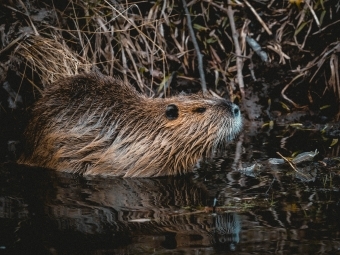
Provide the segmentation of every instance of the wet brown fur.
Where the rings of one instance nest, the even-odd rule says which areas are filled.
[[[72,173],[108,175],[131,177],[145,177],[184,174],[191,171],[196,163],[202,158],[210,157],[218,147],[234,137],[241,130],[241,118],[236,106],[223,99],[216,98],[212,96],[184,95],[168,98],[149,98],[137,92],[132,86],[125,84],[120,80],[96,74],[84,74],[66,78],[51,85],[44,93],[43,97],[38,101],[33,110],[33,117],[26,131],[26,150],[19,163],[45,167]],[[176,105],[178,109],[178,117],[172,120],[166,117],[166,110],[168,105]],[[205,108],[205,112],[199,112],[200,108]]]

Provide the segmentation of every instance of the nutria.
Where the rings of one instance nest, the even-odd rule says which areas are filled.
[[[32,118],[25,133],[26,139],[25,151],[18,163],[55,169],[60,171],[90,175],[106,175],[130,177],[146,177],[184,174],[190,172],[200,159],[212,156],[217,148],[229,141],[240,131],[242,124],[239,108],[234,104],[223,99],[214,97],[210,95],[180,95],[168,98],[149,98],[139,93],[130,85],[123,82],[119,79],[92,73],[68,77],[52,84],[45,90],[42,98],[38,100],[32,111]]]

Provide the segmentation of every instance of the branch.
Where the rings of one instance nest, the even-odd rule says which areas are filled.
[[[254,8],[252,6],[247,0],[244,0],[245,3],[250,9],[253,13],[257,19],[261,24],[266,31],[269,35],[272,35],[272,32],[271,31],[266,24],[258,14]]]
[[[203,93],[205,93],[207,92],[207,88],[206,84],[205,75],[203,67],[203,57],[200,51],[195,35],[194,31],[192,27],[192,23],[190,14],[188,9],[187,6],[186,0],[182,0],[182,1],[186,16],[187,16],[187,24],[188,28],[194,47],[197,54],[198,64],[198,68],[200,76],[202,91],[203,89]]]
[[[242,55],[238,39],[239,36],[237,31],[236,30],[235,22],[233,16],[234,12],[232,9],[231,5],[230,0],[228,2],[228,6],[227,13],[229,20],[232,33],[232,35],[235,47],[236,62],[237,70],[237,78],[240,91],[243,99],[245,98],[244,84],[243,77],[242,73],[243,65]]]

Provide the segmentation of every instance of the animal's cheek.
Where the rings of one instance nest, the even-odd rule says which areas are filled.
[[[185,125],[186,120],[182,118],[179,118],[175,120],[169,120],[165,123],[164,127],[172,129],[177,129],[183,126],[184,125]],[[187,125],[189,124],[188,122]]]

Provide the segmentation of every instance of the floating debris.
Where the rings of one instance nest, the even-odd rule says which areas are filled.
[[[256,40],[248,36],[246,36],[246,40],[248,44],[256,53],[261,59],[262,61],[267,62],[268,60],[268,56],[266,52],[262,50],[262,48]]]
[[[256,163],[250,166],[246,167],[245,167],[238,169],[239,172],[247,176],[252,177],[256,177],[256,172],[260,170],[263,166],[263,165],[256,162]]]
[[[305,161],[309,161],[313,159],[319,152],[316,149],[313,153],[313,151],[308,152],[304,152],[299,154],[295,157],[291,159],[288,159],[291,163],[296,164],[298,164]],[[277,165],[279,164],[283,164],[286,162],[285,159],[279,158],[269,158],[268,161],[271,164]]]

